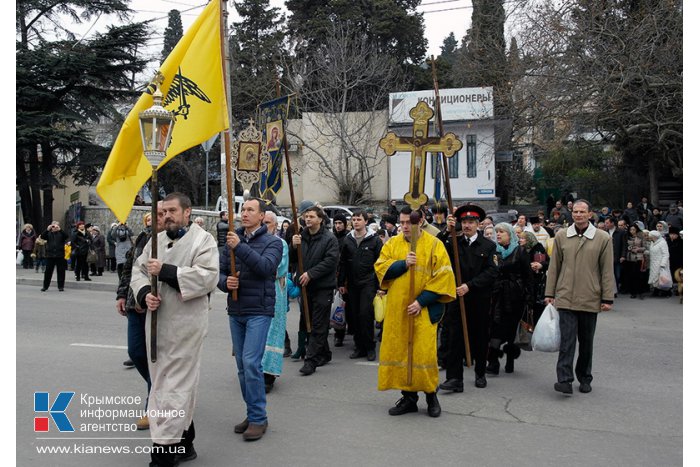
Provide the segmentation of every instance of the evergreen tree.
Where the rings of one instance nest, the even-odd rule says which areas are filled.
[[[510,77],[506,55],[504,34],[505,12],[503,5],[503,0],[473,0],[473,6],[471,27],[464,38],[453,69],[453,78],[455,85],[469,87],[494,87],[494,110],[496,118],[507,118],[511,115],[510,104],[510,90],[508,84]]]
[[[422,0],[332,0],[328,1],[314,0],[287,0],[286,5],[291,14],[288,25],[290,35],[295,43],[295,52],[303,56],[323,45],[330,29],[333,24],[349,25],[355,33],[365,33],[370,42],[377,48],[378,52],[391,56],[401,64],[420,64],[425,58],[427,42],[424,36],[424,21],[421,13],[416,12],[416,8]]]
[[[254,117],[257,105],[276,96],[276,82],[282,70],[282,62],[285,51],[283,23],[285,19],[278,8],[270,7],[270,0],[244,0],[235,4],[236,9],[241,18],[239,22],[233,24],[231,28],[230,47],[232,68],[231,73],[231,97],[233,118],[239,125],[246,124],[247,119]]]
[[[148,34],[142,22],[110,27],[108,31],[79,41],[69,34],[64,38],[49,40],[43,33],[48,24],[60,23],[59,15],[67,15],[75,21],[89,20],[99,13],[116,13],[121,16],[128,14],[127,2],[117,0],[56,2],[49,4],[41,0],[22,0],[17,3],[16,82],[16,163],[17,184],[24,218],[41,230],[52,217],[53,187],[57,185],[57,176],[72,176],[78,184],[88,184],[95,181],[107,157],[109,150],[96,142],[96,135],[91,131],[98,123],[121,122],[121,117],[114,107],[116,103],[127,98],[133,99],[135,94],[131,90],[131,77],[145,66],[145,61],[135,55],[135,47],[145,43]]]
[[[440,57],[448,63],[448,64],[453,65],[455,61],[457,54],[458,43],[453,32],[449,32],[451,33],[444,39],[442,44],[441,49]]]
[[[168,24],[164,32],[164,42],[161,54],[161,63],[164,62],[167,57],[181,38],[183,34],[182,20],[181,19],[180,11],[173,9],[168,14]]]

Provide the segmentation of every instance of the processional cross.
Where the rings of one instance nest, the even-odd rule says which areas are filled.
[[[428,202],[428,197],[424,192],[425,181],[426,159],[429,152],[442,152],[444,156],[450,158],[462,148],[462,143],[454,133],[448,133],[441,137],[428,137],[429,120],[434,116],[434,112],[425,101],[420,101],[408,114],[414,122],[413,127],[413,133],[411,137],[401,137],[392,132],[387,133],[385,137],[380,140],[379,145],[388,156],[392,156],[397,152],[411,152],[409,191],[404,196],[404,200],[413,210],[417,210]]]

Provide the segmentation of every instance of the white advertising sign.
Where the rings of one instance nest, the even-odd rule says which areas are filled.
[[[493,119],[493,92],[492,87],[481,87],[479,88],[469,88],[447,89],[440,90],[440,103],[443,122],[471,120]],[[431,108],[435,109],[435,95],[433,90],[391,93],[389,101],[389,125],[404,124],[410,124],[414,122],[409,115],[410,110],[420,101],[425,101]]]

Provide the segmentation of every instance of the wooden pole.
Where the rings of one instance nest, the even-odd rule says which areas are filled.
[[[229,46],[226,34],[228,13],[227,8],[227,0],[221,0],[221,24],[220,28],[221,44],[221,51],[223,59],[223,70],[225,85],[226,104],[229,122],[229,129],[225,129],[222,133],[222,139],[224,143],[226,170],[227,204],[229,233],[234,231],[235,212],[234,205],[234,196],[233,173],[231,161],[231,136],[232,117],[230,97],[230,65]],[[236,276],[235,256],[231,250],[230,255],[231,276]],[[232,301],[237,301],[238,297],[237,289],[231,292]],[[229,248],[226,244],[224,248]]]
[[[412,386],[412,381],[413,359],[415,317],[412,315],[409,316],[408,341],[407,368],[407,386]],[[419,213],[415,211],[410,215],[411,227],[411,231],[410,248],[412,253],[416,252],[418,236],[419,236],[419,224],[421,217]],[[409,269],[409,305],[416,298],[415,287],[415,266],[411,266]]]
[[[151,188],[151,258],[157,259],[158,255],[157,226],[158,213],[157,206],[158,202],[157,171],[157,167],[152,167]],[[157,309],[151,312],[150,346],[151,354],[151,360],[154,364],[157,360]],[[158,297],[158,277],[153,275],[150,277],[151,283],[151,294]]]
[[[466,307],[463,295],[462,296],[458,298],[460,311],[465,349],[465,354],[467,367],[471,367],[472,363],[468,333],[466,314]],[[438,131],[438,136],[442,137],[444,133],[440,104],[439,88],[434,58],[431,56],[432,71],[435,93],[435,101],[436,119]],[[448,204],[448,212],[450,216],[454,214],[449,172],[449,165],[446,157],[442,156],[445,193]],[[457,284],[461,285],[462,281],[458,247],[457,243],[456,228],[451,229],[451,239],[453,256],[455,265],[454,270]]]
[[[286,167],[287,167],[288,183],[292,213],[293,226],[295,235],[299,235],[299,229],[297,213],[294,190],[292,178],[292,170],[288,150],[288,144],[287,133],[285,125],[285,118],[282,121],[283,144]],[[306,286],[301,286],[302,306],[302,311],[304,315],[307,333],[311,333],[311,324]],[[297,254],[297,275],[299,276],[304,273],[303,259],[301,245],[296,248]]]

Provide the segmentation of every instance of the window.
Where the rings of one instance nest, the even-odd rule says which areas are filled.
[[[467,171],[467,178],[477,178],[477,169],[476,146],[476,135],[467,135],[466,142]]]
[[[458,165],[459,153],[455,153],[452,157],[448,158],[448,169],[450,174],[450,178],[458,178]],[[434,180],[436,176],[437,158],[437,153],[431,153],[430,162],[431,160],[431,175]],[[440,163],[440,172],[442,177],[443,171],[442,160]]]

